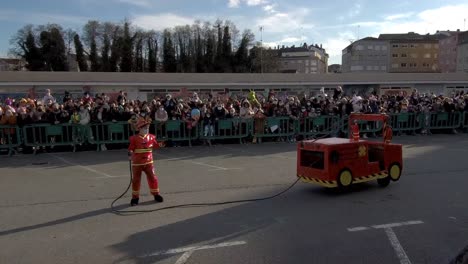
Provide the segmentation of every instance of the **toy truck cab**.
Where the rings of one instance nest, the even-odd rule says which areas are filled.
[[[364,140],[351,136],[351,139],[339,138],[330,138],[315,140],[308,140],[297,143],[297,176],[304,181],[321,185],[325,187],[346,187],[352,184],[365,182],[375,180],[382,186],[387,186],[392,180],[397,182],[400,178],[403,164],[402,159],[402,145],[389,143],[387,138],[385,142],[381,142]],[[366,115],[363,120],[387,120],[383,115]],[[355,115],[349,118],[356,118]]]

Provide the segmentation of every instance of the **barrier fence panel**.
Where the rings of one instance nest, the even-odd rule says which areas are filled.
[[[465,133],[467,133],[468,131],[468,111],[464,111],[466,112],[463,112],[463,118],[462,127]]]
[[[11,156],[12,154],[17,152],[16,148],[20,146],[22,143],[20,129],[18,126],[10,125],[0,125],[0,149],[8,149],[8,155]]]
[[[457,129],[461,127],[462,123],[462,113],[460,112],[454,112],[450,113],[446,112],[436,113],[432,112],[434,113],[427,113],[426,117],[429,117],[428,120],[426,129],[433,130],[438,130]]]
[[[367,134],[365,135],[371,134],[371,136],[376,136],[376,132],[377,133],[382,130],[383,125],[383,121],[375,121],[357,120],[357,121],[359,128],[360,134]],[[349,118],[349,116],[344,116],[342,120],[343,120],[342,130],[341,130],[346,136],[350,135]]]
[[[392,128],[393,132],[397,132],[399,134],[402,132],[412,132],[412,134],[415,134],[417,130],[421,129],[423,128],[424,120],[424,115],[419,114],[415,113],[401,113],[397,114],[390,114],[390,125]]]
[[[238,139],[242,145],[242,139],[250,136],[254,119],[231,118],[227,119],[218,120],[212,125],[204,125],[203,122],[200,122],[200,128],[199,138],[205,140],[230,139]]]
[[[299,120],[299,134],[305,138],[314,137],[321,135],[331,134],[336,136],[340,130],[342,126],[340,118],[337,116],[320,116],[316,117],[312,117],[306,118]]]
[[[119,122],[92,123],[88,125],[89,127],[89,132],[88,143],[97,145],[97,151],[102,150],[103,145],[128,144],[130,136],[135,135],[136,131],[133,130],[128,122],[124,122]]]
[[[24,143],[25,146],[33,147],[35,153],[39,147],[69,146],[73,147],[73,153],[76,149],[76,144],[80,144],[84,142],[83,133],[87,131],[88,127],[87,126],[68,124],[60,124],[56,125],[44,124],[35,124],[31,125],[27,125],[23,127],[23,131]]]
[[[162,141],[175,141],[173,142],[182,141],[187,141],[191,147],[192,140],[198,138],[198,124],[191,121],[187,122],[182,120],[169,120],[163,123],[154,122],[155,132],[156,132],[157,140]]]
[[[299,130],[297,128],[298,124],[298,120],[295,120],[288,117],[266,117],[262,122],[258,122],[254,124],[254,129],[253,133],[254,137],[259,139],[268,137],[287,138],[291,139],[295,135],[296,135]]]

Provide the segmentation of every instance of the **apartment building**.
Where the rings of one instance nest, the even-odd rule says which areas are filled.
[[[298,73],[313,74],[328,73],[328,62],[329,56],[326,52],[321,45],[312,45],[308,46],[305,44],[301,47],[294,47],[296,46],[288,47],[283,47],[279,49],[279,72],[288,73]]]
[[[439,62],[440,72],[444,73],[457,72],[457,62],[458,38],[460,33],[460,30],[455,31],[451,31],[447,30],[448,31],[437,31],[436,35],[437,34],[442,36],[443,38],[439,40]]]
[[[388,41],[379,40],[379,39],[371,37],[367,37],[354,42],[347,47],[342,52],[342,64],[341,69],[343,73],[350,72],[388,72],[388,63],[389,45]]]
[[[457,45],[457,61],[456,68],[457,72],[468,72],[468,32],[465,32],[458,34]]]
[[[412,32],[405,34],[381,34],[378,39],[387,40],[389,43],[390,50],[389,55],[389,72],[400,73],[423,73],[440,72],[439,61],[439,40],[444,37],[441,35],[422,35]]]

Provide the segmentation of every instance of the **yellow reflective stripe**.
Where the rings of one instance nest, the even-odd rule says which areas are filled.
[[[152,149],[135,149],[134,153],[147,153],[152,152]]]
[[[144,166],[142,165],[152,164],[153,162],[152,160],[151,162],[140,164],[131,164],[134,166]]]

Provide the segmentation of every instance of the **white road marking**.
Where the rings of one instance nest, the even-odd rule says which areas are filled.
[[[408,222],[394,223],[379,225],[375,225],[371,227],[378,229],[381,228],[387,229],[385,228],[390,228],[402,226],[409,225],[421,224],[424,222],[420,221],[406,221]]]
[[[160,255],[176,254],[181,253],[191,252],[199,250],[212,249],[217,248],[234,246],[243,245],[247,243],[246,241],[236,241],[232,242],[228,242],[210,245],[201,246],[197,246],[178,248],[161,251],[159,251],[146,255],[140,257],[148,257]]]
[[[98,174],[108,178],[112,178],[113,176],[103,172],[99,171],[96,170],[76,163],[74,163],[63,158],[53,154],[47,153],[48,155],[52,156],[61,161],[65,163],[70,165],[79,167],[85,170]]]
[[[192,251],[188,251],[183,254],[176,262],[175,264],[185,264],[190,257],[195,251],[193,249]]]
[[[408,257],[406,253],[400,243],[395,233],[392,228],[384,228],[385,231],[390,241],[390,242],[394,249],[401,264],[411,264],[411,262]]]
[[[415,221],[409,221],[396,223],[392,223],[379,225],[374,225],[370,227],[358,227],[348,228],[348,231],[352,232],[359,231],[368,230],[372,228],[377,229],[384,229],[391,244],[394,249],[401,264],[411,264],[411,262],[406,254],[395,233],[392,228],[395,227],[411,225],[422,224],[425,222],[417,220]]]
[[[393,223],[378,225],[374,225],[370,227],[358,227],[348,228],[348,231],[352,232],[359,231],[367,230],[371,228],[377,229],[381,229],[390,228],[408,225],[422,224],[425,222],[421,221],[417,220],[418,221],[409,221],[405,222]]]
[[[367,230],[370,228],[366,227],[355,227],[353,228],[348,228],[348,231],[353,232]]]
[[[229,168],[221,167],[204,163],[200,162],[196,162],[191,160],[181,160],[181,161],[190,163],[203,166],[214,168],[218,170],[232,170]],[[158,153],[157,155],[158,155],[172,159],[178,159],[178,158]],[[237,169],[235,168],[231,168],[233,169]]]
[[[98,177],[93,178],[95,179],[104,179],[119,178],[128,178],[131,176],[129,175],[124,175],[120,176],[112,176],[108,177],[110,176]]]

